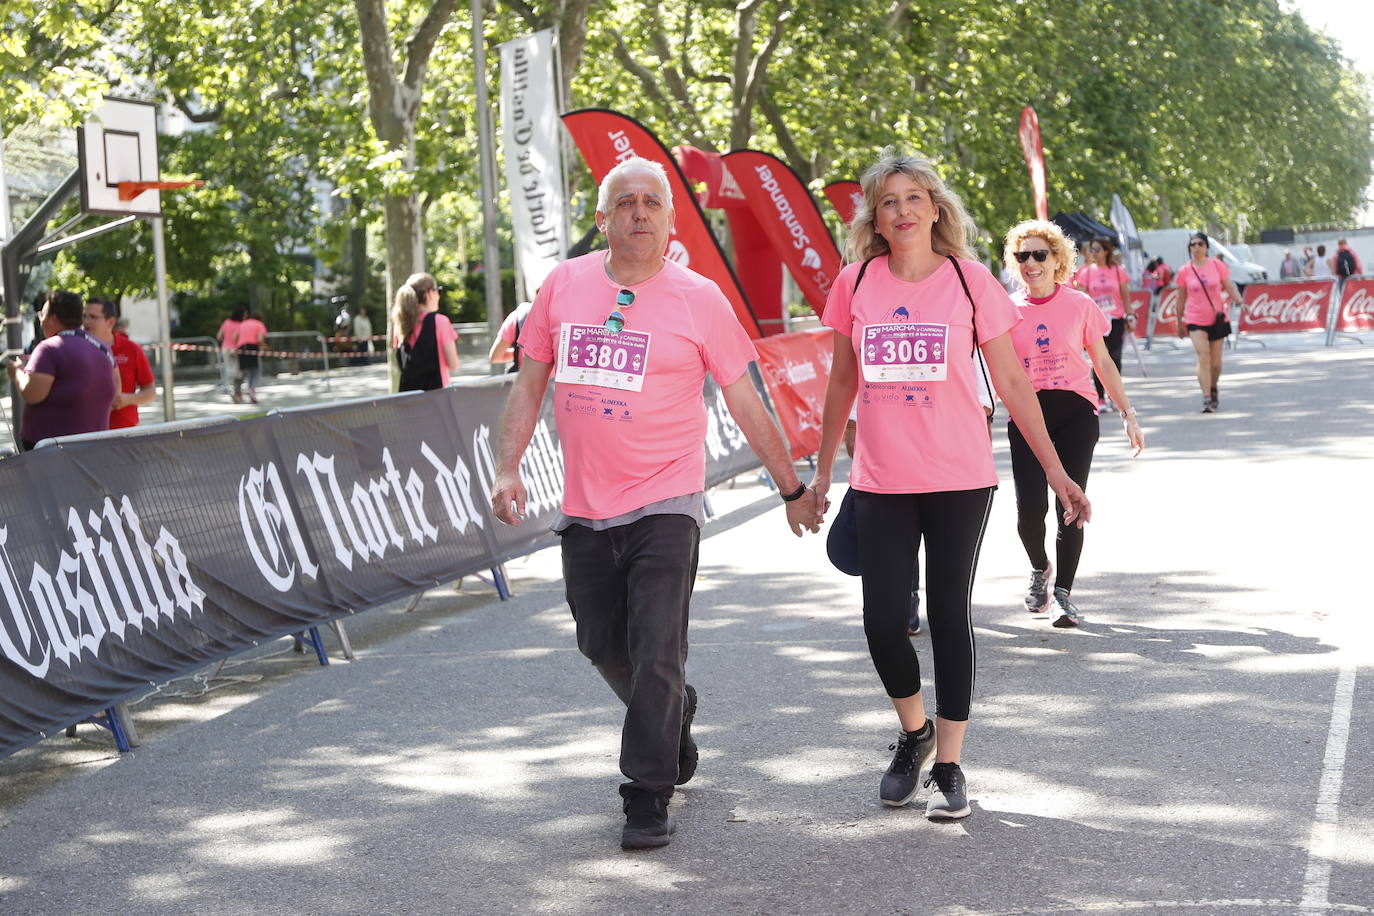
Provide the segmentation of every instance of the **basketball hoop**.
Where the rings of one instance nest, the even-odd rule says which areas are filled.
[[[181,181],[122,181],[117,184],[119,201],[131,201],[144,192],[150,190],[161,190],[178,189],[188,187],[203,187],[206,183],[202,180],[185,180]]]

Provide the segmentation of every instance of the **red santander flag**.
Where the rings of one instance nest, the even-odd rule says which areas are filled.
[[[832,285],[843,265],[841,256],[814,200],[801,180],[789,166],[772,155],[752,150],[740,150],[725,154],[723,160],[777,254],[788,268],[807,301],[818,315],[822,313]]]
[[[1039,220],[1048,220],[1047,181],[1041,132],[1036,113],[1032,106],[1026,106],[1021,115],[1019,129],[1020,142],[1030,175],[1035,202],[1036,215]]]
[[[672,193],[675,216],[674,225],[665,256],[716,282],[732,306],[740,322],[753,339],[762,337],[763,333],[732,269],[706,221],[695,195],[674,158],[655,135],[633,118],[607,109],[589,108],[563,114],[562,120],[598,182],[618,163],[636,156],[660,163],[666,171]]]
[[[857,210],[863,199],[862,189],[859,182],[852,180],[839,180],[826,185],[822,190],[825,195],[846,226],[851,223]]]

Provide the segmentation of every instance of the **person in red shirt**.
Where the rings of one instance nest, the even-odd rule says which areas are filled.
[[[141,346],[135,343],[123,332],[115,329],[119,316],[117,306],[104,297],[92,297],[87,300],[83,313],[83,327],[86,332],[108,346],[113,354],[120,379],[120,386],[111,409],[109,429],[135,427],[139,422],[139,407],[150,403],[156,398],[156,388],[150,364]]]
[[[242,386],[246,379],[248,391],[248,401],[257,405],[256,387],[261,374],[260,357],[258,353],[265,341],[267,330],[259,315],[254,312],[251,317],[244,320],[237,330],[238,365],[242,374],[234,379],[233,399],[237,404],[242,402]]]

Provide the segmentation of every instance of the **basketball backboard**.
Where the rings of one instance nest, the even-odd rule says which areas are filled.
[[[162,216],[160,192],[155,189],[144,190],[131,199],[121,199],[120,182],[155,182],[160,180],[157,145],[156,104],[124,99],[107,98],[78,130],[78,150],[82,212],[117,215]]]

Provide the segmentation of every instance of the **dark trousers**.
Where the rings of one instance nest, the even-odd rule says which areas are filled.
[[[1126,323],[1124,318],[1112,318],[1109,332],[1103,338],[1109,355],[1119,373],[1122,366],[1122,356]],[[1104,388],[1094,372],[1093,380],[1099,399],[1104,396]]]
[[[855,491],[855,516],[861,560],[864,629],[873,663],[890,698],[912,697],[921,688],[919,662],[907,633],[913,567],[918,547],[924,540],[926,563],[926,612],[934,659],[937,715],[953,721],[967,721],[970,711],[976,659],[970,607],[972,581],[994,488],[914,494],[885,494]]]
[[[1063,390],[1046,390],[1037,392],[1047,431],[1068,477],[1086,491],[1092,458],[1100,433],[1099,420],[1093,405],[1079,394]],[[1045,547],[1046,526],[1045,517],[1048,510],[1047,480],[1042,467],[1014,422],[1009,419],[1007,428],[1016,493],[1019,535],[1033,568],[1042,571],[1048,563]],[[1083,530],[1075,525],[1065,526],[1062,521],[1064,508],[1056,498],[1055,507],[1058,530],[1056,541],[1056,576],[1054,585],[1071,591],[1083,546]]]
[[[689,605],[696,575],[700,532],[693,518],[681,515],[652,515],[630,524],[597,532],[576,523],[561,533],[562,558],[567,600],[575,620],[578,645],[626,707],[621,743],[620,770],[630,782],[620,788],[624,797],[648,792],[669,799],[678,775],[678,758],[683,712]]]

